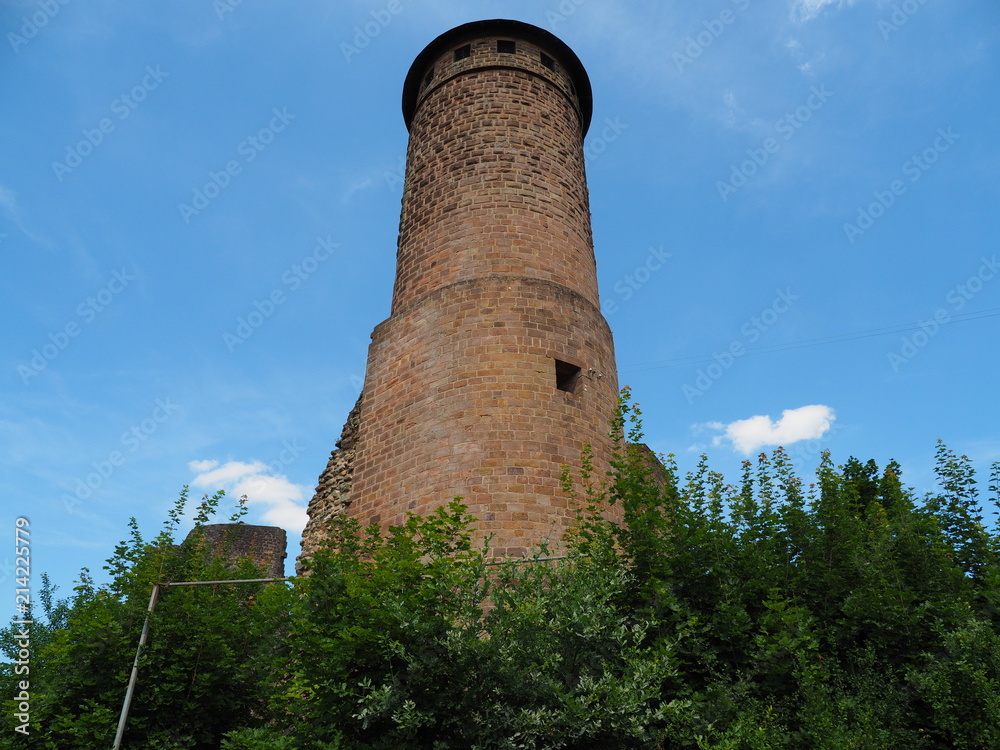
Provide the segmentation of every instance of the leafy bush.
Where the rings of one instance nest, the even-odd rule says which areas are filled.
[[[613,431],[617,447],[609,477],[596,477],[585,452],[581,480],[564,482],[579,511],[563,557],[553,558],[544,547],[523,560],[491,561],[488,546],[473,542],[475,522],[459,500],[387,532],[341,517],[291,594],[284,585],[167,589],[153,621],[153,637],[146,651],[125,747],[328,750],[459,750],[681,748],[694,750],[989,749],[1000,747],[1000,534],[986,524],[971,462],[940,444],[936,455],[940,490],[920,499],[902,484],[899,465],[849,459],[839,467],[824,453],[814,483],[804,486],[782,449],[745,463],[738,482],[730,485],[703,460],[682,478],[671,456],[658,468],[636,444],[641,440],[640,414],[625,394]],[[30,745],[7,730],[0,747],[108,749],[153,581],[257,577],[251,566],[231,568],[195,546],[176,548],[172,538],[186,495],[182,496],[163,533],[147,544],[134,529],[109,562],[113,583],[97,588],[84,573],[72,601],[59,601],[45,588],[42,603],[48,624],[36,627],[38,681]],[[1000,465],[995,465],[988,488],[995,503],[1000,489]],[[609,503],[620,507],[620,525],[605,518]],[[9,667],[0,674],[4,695],[12,695]],[[200,524],[214,508],[218,496],[201,508]],[[13,632],[2,638],[9,655]]]
[[[568,536],[569,555],[556,561],[539,549],[533,558],[492,566],[472,541],[474,521],[458,501],[383,535],[348,518],[336,521],[331,544],[313,560],[313,576],[297,585],[288,658],[294,675],[277,701],[288,710],[296,747],[405,748],[701,748],[705,750],[793,748],[990,748],[999,746],[1000,624],[998,617],[1000,538],[984,524],[971,464],[940,445],[936,464],[942,490],[919,501],[901,482],[899,465],[849,460],[839,468],[824,454],[814,484],[804,487],[783,450],[745,462],[739,484],[731,485],[702,462],[681,480],[672,457],[657,471],[640,448],[640,413],[627,404],[627,392],[613,434],[618,445],[609,482],[594,482],[586,454],[577,523]],[[620,505],[623,524],[610,523],[602,513],[611,502]],[[991,490],[996,495],[1000,467],[995,467]]]
[[[81,750],[106,750],[112,746],[125,691],[154,582],[263,578],[261,571],[248,559],[236,564],[210,553],[205,543],[176,544],[173,536],[188,500],[185,487],[162,531],[151,541],[144,541],[133,518],[130,539],[119,544],[106,566],[113,580],[98,587],[85,569],[71,599],[53,604],[51,589],[42,591],[48,625],[34,626],[33,634],[44,633],[43,641],[33,638],[31,727],[29,737],[14,733],[12,713],[5,705],[3,720],[5,746]],[[271,658],[282,639],[291,594],[285,585],[244,584],[161,589],[161,598],[151,620],[150,638],[140,657],[138,682],[122,747],[149,750],[218,748],[224,732],[261,723],[279,674]],[[223,493],[203,499],[196,516],[196,529],[212,517]],[[5,698],[14,694],[10,669],[0,675]],[[14,628],[10,627],[2,640],[8,655]]]

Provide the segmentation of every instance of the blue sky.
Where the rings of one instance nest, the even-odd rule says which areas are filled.
[[[34,572],[48,571],[67,593],[82,565],[98,570],[133,516],[153,536],[181,487],[250,494],[250,522],[281,524],[290,530],[289,564],[297,552],[305,505],[359,391],[371,331],[389,312],[407,133],[400,114],[401,85],[411,61],[437,34],[466,21],[505,16],[548,28],[575,49],[592,78],[596,105],[586,151],[602,303],[616,340],[619,376],[642,405],[649,445],[691,469],[702,451],[734,481],[742,459],[783,443],[807,474],[827,447],[839,463],[852,456],[902,462],[905,481],[921,492],[932,489],[936,439],[969,456],[983,473],[1000,455],[997,373],[1000,304],[998,146],[1000,6],[991,0],[714,0],[698,3],[594,0],[470,1],[116,3],[105,0],[7,0],[0,11],[0,245],[3,328],[0,389],[4,527],[21,514],[31,519]],[[12,575],[13,547],[0,551],[0,579]]]

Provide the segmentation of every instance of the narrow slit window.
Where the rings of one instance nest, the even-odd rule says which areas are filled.
[[[555,71],[555,61],[550,57],[544,53],[540,53],[540,60],[542,65],[551,70]]]
[[[427,73],[424,79],[424,87],[428,86],[432,83],[434,76],[434,70],[432,67]]]
[[[454,59],[456,62],[463,59],[469,58],[471,55],[471,45],[466,45],[456,49],[454,52]]]
[[[581,373],[581,367],[559,360],[555,360],[555,366],[556,386],[559,390],[570,393],[574,393]]]
[[[516,44],[514,41],[504,40],[498,40],[497,45],[497,52],[504,54],[514,54],[516,51]]]

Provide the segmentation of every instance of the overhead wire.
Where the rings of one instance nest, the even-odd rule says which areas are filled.
[[[924,330],[928,323],[917,322],[864,330],[753,348],[745,348],[739,357],[755,354],[763,354],[862,339]],[[714,353],[654,361],[621,366],[620,372],[638,372],[656,369],[712,363],[719,353]],[[931,319],[933,323],[940,326],[992,317],[1000,316],[1000,307],[952,315],[946,320]]]

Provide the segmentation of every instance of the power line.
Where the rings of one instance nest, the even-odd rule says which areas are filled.
[[[775,352],[881,336],[905,333],[924,329],[922,325],[908,323],[822,337],[755,348],[746,348],[740,356],[771,353]],[[669,359],[628,365],[622,368],[621,372],[637,372],[655,369],[712,363],[717,353]],[[1000,316],[1000,307],[951,316],[948,320],[936,321],[939,326],[992,317]]]

